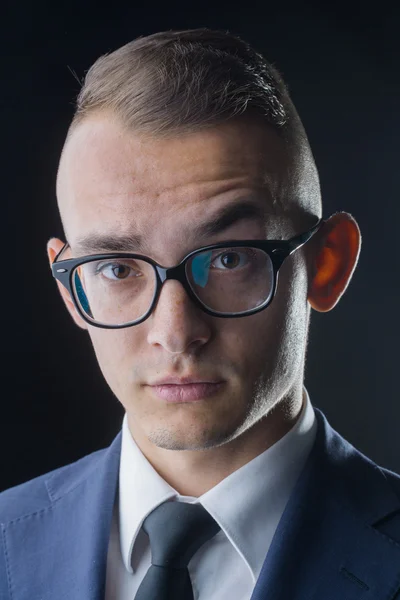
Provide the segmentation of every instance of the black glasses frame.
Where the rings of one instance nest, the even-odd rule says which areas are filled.
[[[147,256],[133,253],[107,253],[83,256],[83,257],[59,260],[60,255],[69,246],[68,241],[56,256],[51,266],[53,277],[61,282],[68,291],[79,314],[90,325],[107,329],[119,329],[140,324],[148,318],[156,306],[163,284],[166,280],[171,279],[179,281],[192,301],[206,313],[212,316],[224,318],[236,318],[248,316],[260,312],[270,305],[276,293],[278,278],[278,272],[286,258],[296,250],[302,247],[320,228],[325,221],[322,217],[311,229],[287,240],[254,240],[226,241],[202,247],[192,251],[185,256],[177,266],[167,268],[162,266]],[[225,247],[248,247],[262,250],[267,253],[271,260],[273,268],[273,277],[272,292],[269,298],[262,304],[253,309],[236,313],[223,313],[213,311],[203,304],[193,291],[186,274],[186,264],[188,260],[198,253]],[[104,259],[123,258],[139,259],[151,265],[156,273],[156,286],[153,298],[148,311],[139,319],[120,325],[110,325],[102,324],[91,319],[82,309],[79,301],[76,297],[72,279],[74,269],[84,263]]]

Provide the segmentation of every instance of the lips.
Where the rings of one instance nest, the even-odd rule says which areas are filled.
[[[210,384],[218,383],[222,381],[215,378],[210,377],[192,376],[183,377],[169,376],[171,377],[166,377],[149,384],[150,386],[171,385],[188,385],[193,384],[212,383]]]
[[[214,395],[222,388],[223,381],[207,381],[196,378],[190,377],[185,378],[167,377],[149,386],[153,393],[159,398],[168,402],[193,402],[203,400]]]

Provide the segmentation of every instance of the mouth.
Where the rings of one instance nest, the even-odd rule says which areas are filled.
[[[173,402],[177,403],[186,402],[194,402],[204,400],[214,395],[220,390],[224,383],[223,381],[201,381],[187,378],[179,379],[168,378],[154,384],[148,386],[157,397],[167,402]]]

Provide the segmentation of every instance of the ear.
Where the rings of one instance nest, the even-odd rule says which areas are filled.
[[[361,234],[357,222],[349,213],[340,212],[335,214],[328,219],[316,235],[313,267],[308,292],[308,300],[312,308],[320,312],[330,311],[338,302],[348,286],[358,261],[361,245]]]
[[[76,324],[81,328],[87,330],[88,328],[87,324],[82,318],[76,309],[74,304],[67,289],[63,285],[60,281],[56,280],[57,285],[62,298],[66,306],[68,311]],[[56,238],[51,238],[47,244],[47,253],[49,261],[50,267],[53,263],[56,256],[60,251],[64,245],[64,242]]]

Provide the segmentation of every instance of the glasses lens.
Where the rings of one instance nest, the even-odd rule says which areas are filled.
[[[136,321],[145,315],[149,309],[154,298],[156,287],[156,276],[153,267],[148,263],[142,260],[127,258],[110,258],[90,261],[76,267],[72,274],[73,289],[75,297],[83,311],[90,319],[104,325],[121,325]]]
[[[274,274],[272,262],[268,254],[259,249],[250,247],[227,247],[200,252],[193,256],[186,265],[187,278],[194,293],[205,306],[213,311],[223,314],[235,314],[248,312],[267,303],[273,294]]]

